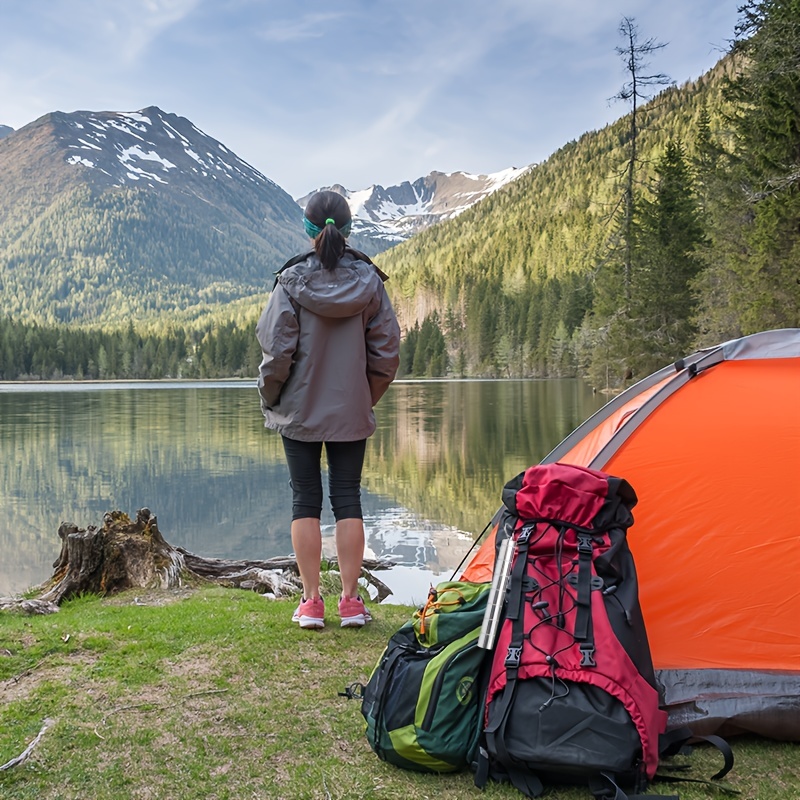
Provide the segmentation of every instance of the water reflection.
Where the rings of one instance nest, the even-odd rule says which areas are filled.
[[[145,505],[155,512],[166,540],[203,556],[236,558],[263,558],[290,553],[290,490],[279,437],[264,430],[254,389],[251,382],[185,386],[157,384],[52,387],[3,385],[0,389],[0,595],[21,591],[47,577],[60,546],[56,531],[61,521],[98,525],[107,510],[118,509],[132,513]],[[379,428],[367,449],[363,498],[369,550],[433,576],[454,569],[498,506],[503,483],[539,459],[602,403],[580,381],[553,381],[398,382],[387,392],[378,409]],[[385,574],[398,602],[411,602],[408,588],[400,570],[396,576]],[[332,546],[332,517],[326,507],[323,518],[327,550]]]

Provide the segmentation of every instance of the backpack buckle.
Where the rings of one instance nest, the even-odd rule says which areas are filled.
[[[590,587],[592,591],[600,590],[604,589],[605,586],[603,578],[597,575],[592,575],[590,582]],[[573,587],[578,587],[579,578],[578,574],[574,573],[570,573],[565,579],[568,584]],[[603,594],[610,594],[612,591],[604,591]],[[617,587],[612,587],[615,592]]]
[[[530,522],[523,525],[521,529],[517,538],[517,542],[518,546],[527,544],[533,531],[535,528],[535,523],[530,523]]]
[[[515,668],[519,667],[521,656],[521,652],[522,648],[518,646],[509,646],[504,664],[505,668]]]
[[[581,643],[579,647],[581,655],[580,667],[596,667],[597,665],[594,658],[595,648],[593,643],[589,642],[590,643]]]
[[[591,555],[593,551],[592,545],[593,541],[591,535],[583,534],[577,534],[578,543],[577,548],[578,553]]]

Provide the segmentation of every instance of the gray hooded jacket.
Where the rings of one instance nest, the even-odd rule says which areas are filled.
[[[315,253],[282,271],[257,325],[256,333],[263,355],[259,371],[258,385],[266,427],[277,431],[288,438],[304,441],[355,441],[369,437],[376,428],[373,407],[383,395],[395,377],[399,364],[399,325],[377,268],[347,250],[334,270],[325,270]]]

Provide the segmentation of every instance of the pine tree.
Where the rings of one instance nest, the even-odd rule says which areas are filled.
[[[652,199],[642,203],[637,244],[637,267],[634,273],[630,318],[637,345],[627,364],[635,377],[641,377],[690,351],[696,333],[692,321],[694,302],[691,286],[702,265],[696,249],[704,242],[704,231],[701,225],[691,176],[681,142],[668,141],[664,154],[656,164],[656,180]]]
[[[732,298],[744,333],[775,327],[800,326],[800,281],[797,274],[800,261],[800,84],[800,0],[747,0],[742,9],[733,53],[741,57],[742,70],[728,91],[740,110],[735,120],[737,136],[738,175],[745,187],[741,200],[747,211],[742,213],[744,250],[737,254],[733,266],[739,280],[739,292]]]
[[[707,232],[707,239],[697,250],[704,266],[692,283],[692,291],[696,301],[692,320],[697,332],[694,344],[698,347],[708,346],[742,335],[741,323],[733,299],[741,290],[741,280],[732,267],[745,247],[742,231],[748,213],[741,197],[741,182],[731,160],[730,133],[712,132],[708,103],[704,101],[698,123],[695,152],[693,163],[698,206]],[[726,132],[732,127],[725,124]]]
[[[446,374],[447,366],[446,344],[439,323],[438,312],[434,313],[426,317],[418,331],[414,352],[412,367],[412,375],[417,376],[439,377]]]
[[[417,342],[419,337],[419,323],[416,323],[414,328],[410,329],[402,341],[400,347],[400,362],[398,374],[401,378],[412,374],[416,351]]]

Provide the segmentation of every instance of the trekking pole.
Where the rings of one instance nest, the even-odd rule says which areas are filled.
[[[493,649],[502,616],[502,611],[509,579],[515,546],[513,536],[509,535],[500,544],[492,579],[487,605],[477,643],[478,648],[489,650]]]

